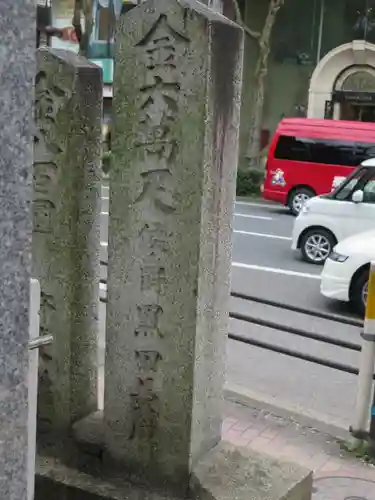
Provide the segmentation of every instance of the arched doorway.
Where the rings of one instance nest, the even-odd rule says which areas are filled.
[[[337,47],[331,51],[319,62],[314,71],[310,81],[308,108],[307,116],[313,118],[324,118],[347,119],[348,115],[369,119],[372,112],[371,108],[375,103],[375,88],[373,89],[375,81],[375,45],[362,40],[358,40]],[[352,103],[345,106],[343,102]]]
[[[338,78],[335,83],[332,98],[333,103],[340,105],[337,111],[338,118],[342,120],[371,122],[375,122],[375,68],[368,66],[354,66],[344,71]]]

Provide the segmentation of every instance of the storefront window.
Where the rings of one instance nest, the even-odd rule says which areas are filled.
[[[375,92],[375,77],[374,72],[367,71],[363,70],[360,70],[353,73],[346,77],[341,86],[341,91],[354,92]]]

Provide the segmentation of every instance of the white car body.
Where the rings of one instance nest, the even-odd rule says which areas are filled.
[[[366,268],[375,258],[375,230],[357,234],[343,240],[334,247],[332,256],[326,260],[321,276],[321,284],[320,288],[321,294],[328,298],[346,302],[351,300],[350,293],[353,277],[362,269]],[[341,262],[337,259],[341,258]]]
[[[292,249],[296,250],[300,248],[301,238],[308,229],[318,228],[322,228],[332,233],[336,242],[338,242],[357,233],[375,229],[375,203],[366,202],[356,203],[352,200],[341,200],[323,195],[312,198],[308,200],[295,221],[292,236]],[[362,163],[362,167],[375,167],[375,159],[370,159]]]

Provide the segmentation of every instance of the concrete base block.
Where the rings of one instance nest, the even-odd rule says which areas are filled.
[[[235,498],[237,500],[311,500],[312,492],[312,472],[294,464],[273,459],[269,456],[245,449],[236,447],[226,442],[222,441],[203,458],[193,470],[191,480],[191,488],[194,498],[201,500],[227,500]]]
[[[278,461],[270,457],[242,448],[238,448],[226,442],[221,442],[194,467],[192,473],[189,500],[311,500],[312,490],[312,472],[291,463]],[[176,500],[182,498],[163,490],[135,485],[121,478],[109,480],[89,475],[67,467],[54,459],[38,458],[37,468],[35,500],[44,500],[48,498],[59,500]]]
[[[94,477],[71,468],[67,467],[56,460],[51,458],[42,458],[38,457],[36,470],[35,493],[35,500],[117,500],[179,500],[162,491],[153,490],[136,486],[124,480],[107,480],[98,476]]]

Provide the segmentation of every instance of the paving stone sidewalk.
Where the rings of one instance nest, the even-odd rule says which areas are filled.
[[[315,429],[303,426],[292,420],[279,417],[265,411],[249,408],[226,400],[222,435],[224,439],[234,444],[265,453],[277,458],[293,461],[314,471],[314,489],[313,500],[375,500],[375,467],[360,460],[343,451],[336,439]]]

